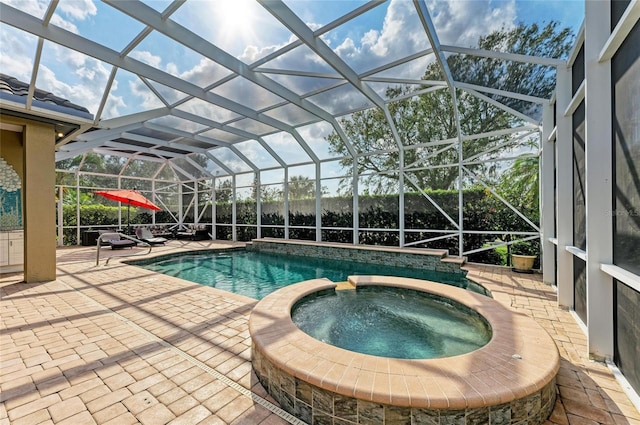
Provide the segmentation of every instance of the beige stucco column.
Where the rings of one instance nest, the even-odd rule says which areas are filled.
[[[23,222],[25,231],[24,240],[24,279],[26,283],[33,282],[56,280],[56,238],[55,205],[55,132],[52,125],[35,122],[27,122],[23,134],[23,152],[24,170],[23,193]]]

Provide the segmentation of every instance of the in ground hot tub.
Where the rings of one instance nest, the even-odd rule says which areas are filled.
[[[546,332],[531,318],[511,312],[491,298],[446,285],[413,279],[378,276],[354,276],[349,280],[357,286],[384,286],[425,293],[471,310],[486,321],[491,331],[489,342],[472,351],[458,355],[428,359],[406,359],[359,353],[322,342],[299,329],[291,319],[292,308],[303,298],[333,291],[336,284],[325,279],[307,281],[278,290],[260,301],[253,310],[249,325],[252,341],[252,364],[261,383],[286,411],[309,423],[372,423],[376,424],[419,423],[475,424],[480,423],[543,423],[552,411],[556,396],[555,378],[559,367],[559,355],[555,344]],[[350,321],[349,315],[341,315],[338,320]]]
[[[292,319],[298,328],[314,338],[331,345],[355,352],[377,356],[410,359],[423,359],[445,357],[468,353],[485,345],[491,339],[491,329],[487,321],[474,310],[450,299],[426,292],[394,286],[367,285],[359,287],[355,290],[331,290],[316,292],[306,296],[296,302],[291,312]]]

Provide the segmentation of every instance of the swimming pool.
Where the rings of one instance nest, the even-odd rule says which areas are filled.
[[[202,251],[148,260],[138,260],[126,262],[156,272],[257,299],[261,299],[276,290],[297,282],[324,277],[336,282],[345,281],[349,275],[376,275],[409,277],[445,283],[487,295],[486,289],[458,274],[373,264],[267,253],[257,251],[235,250],[224,251]]]

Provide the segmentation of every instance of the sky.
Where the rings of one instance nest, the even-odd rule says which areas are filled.
[[[151,81],[145,83],[135,75],[123,70],[118,70],[101,113],[100,108],[112,69],[111,65],[91,57],[45,41],[36,82],[37,87],[88,108],[91,113],[105,120],[165,106],[163,100],[170,104],[184,98],[183,94]],[[231,56],[249,65],[287,45],[296,38],[263,7],[251,0],[189,0],[170,16],[172,20],[214,44]],[[584,5],[578,0],[547,0],[527,1],[505,0],[425,0],[441,43],[466,47],[474,46],[479,36],[498,30],[511,28],[521,22],[543,24],[555,20],[577,32],[582,22]],[[389,0],[358,17],[323,34],[322,38],[344,62],[357,72],[361,73],[427,48],[429,44],[416,14],[413,2],[408,0]],[[89,0],[64,0],[59,2],[50,23],[120,53],[144,29],[144,25],[105,3]],[[230,74],[227,69],[155,31],[133,47],[128,56],[204,88]],[[37,38],[3,23],[0,27],[0,71],[26,82],[30,81],[36,52]],[[316,30],[367,2],[352,0],[285,0],[285,4],[311,29]],[[212,88],[213,93],[256,109],[268,106],[278,101],[278,97],[246,80],[236,79]],[[267,68],[337,74],[303,45],[262,65]],[[334,115],[370,103],[362,94],[345,86],[309,99]],[[336,81],[329,78],[307,78],[268,74],[271,78],[301,95]],[[238,114],[206,105],[202,100],[194,99],[180,105],[181,110],[221,122],[236,119]],[[7,4],[42,19],[49,5],[49,0],[4,0],[0,4]],[[395,77],[420,78],[429,59],[421,59],[388,72]],[[173,117],[157,119],[159,125],[169,125],[188,131],[201,131],[200,125]],[[305,111],[284,108],[269,113],[283,121],[305,115]],[[306,128],[301,130],[310,141],[319,145],[330,128],[319,130]],[[170,5],[170,1],[146,0],[145,4],[160,12]],[[258,147],[247,146],[250,155],[268,157]],[[233,124],[241,128],[251,128],[259,123],[246,121]],[[305,157],[305,152],[293,152],[282,147],[284,154]],[[370,84],[377,92],[383,93],[385,84]],[[270,141],[277,147],[278,141],[289,136],[281,135]],[[212,137],[229,137],[213,130]],[[317,150],[325,153],[326,146]]]

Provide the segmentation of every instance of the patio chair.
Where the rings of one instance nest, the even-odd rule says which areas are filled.
[[[135,231],[137,238],[151,245],[163,244],[168,240],[163,237],[155,237],[148,229],[144,228],[137,228]]]
[[[116,232],[102,232],[99,237],[99,241],[105,242],[113,249],[132,248],[137,245],[135,241],[125,238],[121,238],[121,234]]]
[[[210,239],[209,233],[204,226],[198,226],[196,227],[185,227],[184,230],[176,232],[177,239],[188,239],[193,241],[197,241]]]

